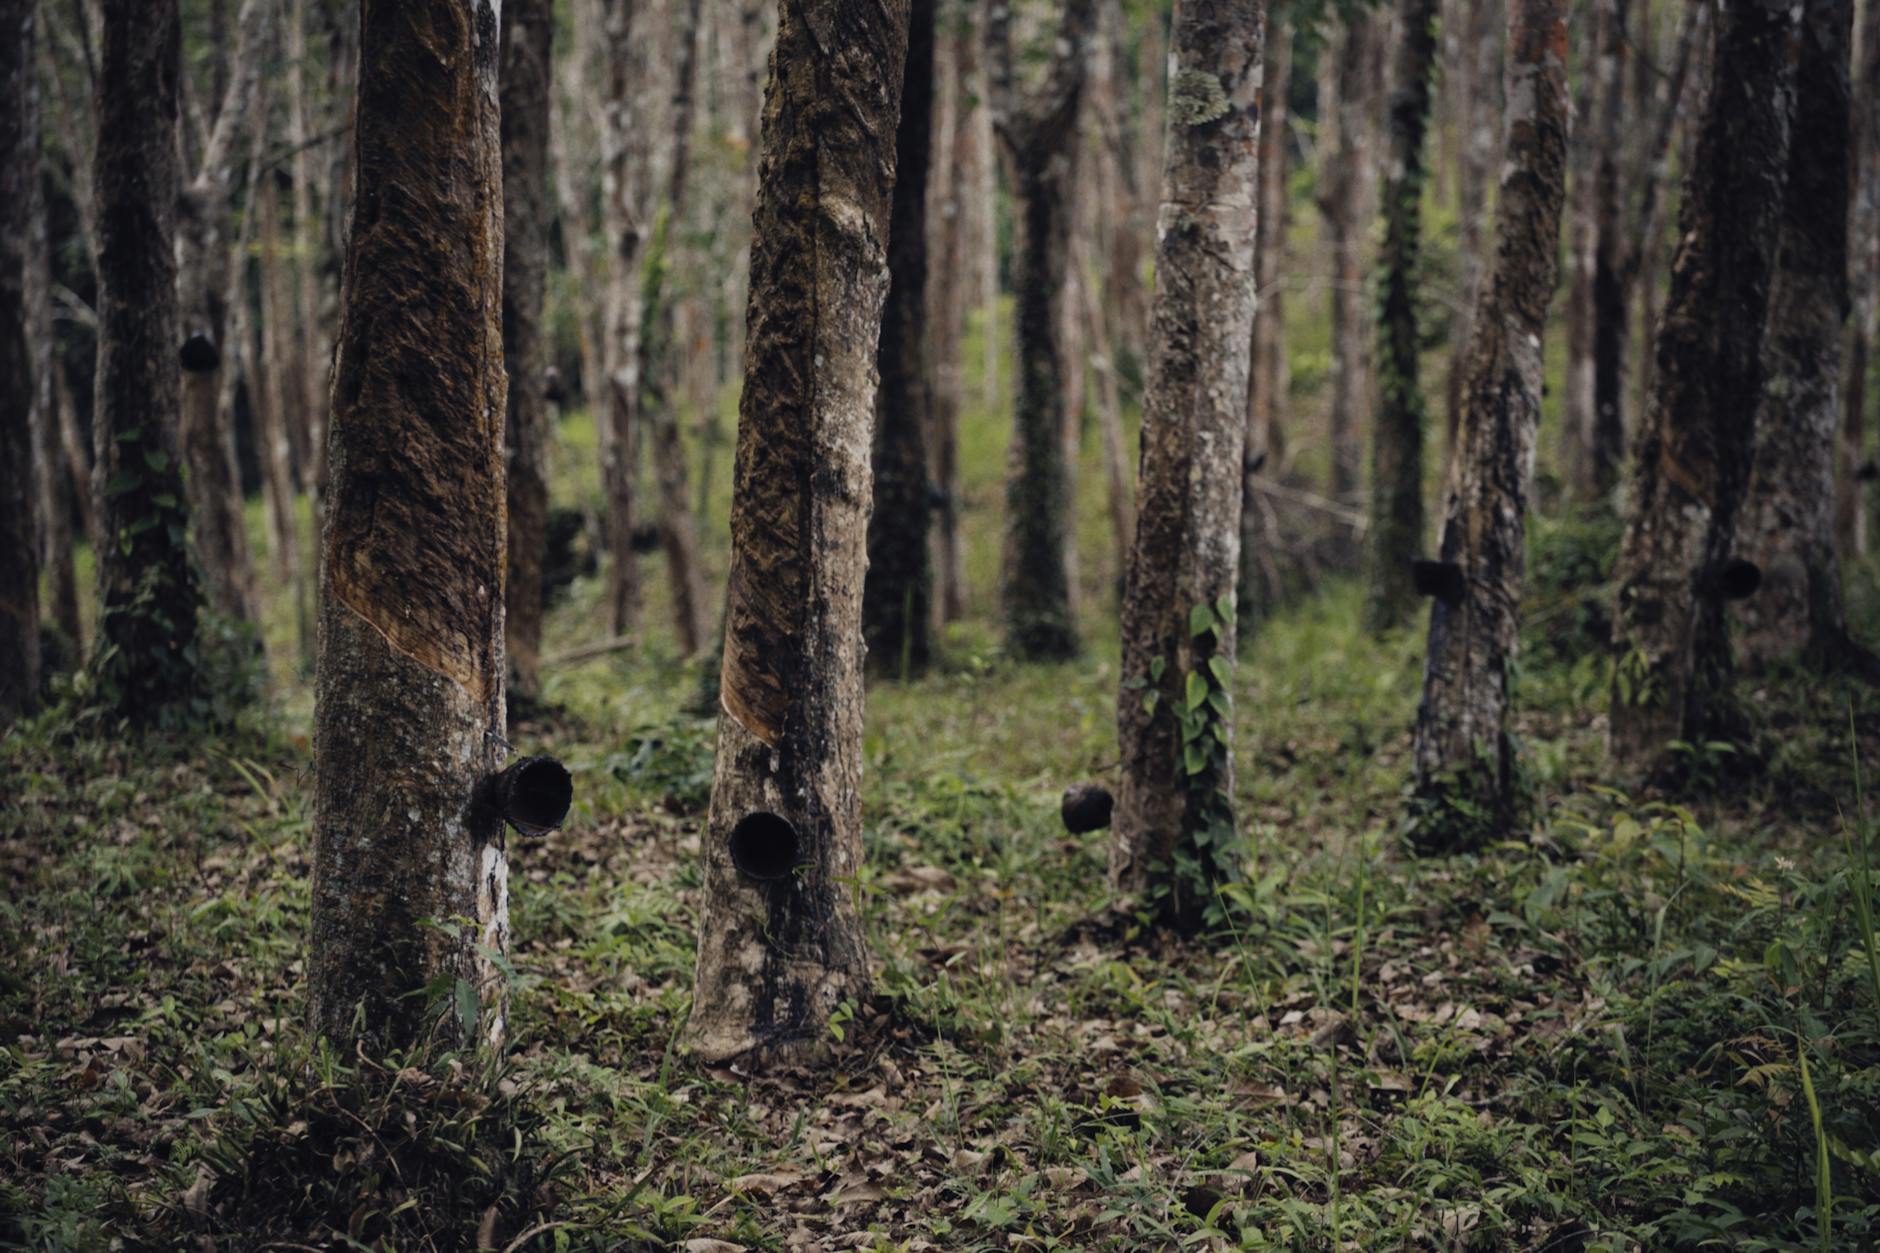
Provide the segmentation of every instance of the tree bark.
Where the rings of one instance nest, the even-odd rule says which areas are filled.
[[[1749,0],[1738,0],[1718,10],[1712,32],[1712,74],[1693,163],[1681,196],[1680,239],[1670,290],[1656,336],[1654,387],[1640,435],[1618,568],[1613,640],[1617,662],[1610,714],[1610,754],[1629,770],[1652,770],[1665,763],[1668,741],[1731,740],[1743,731],[1733,701],[1724,596],[1741,589],[1742,571],[1733,567],[1738,519],[1752,459],[1755,417],[1765,378],[1762,351],[1790,137],[1789,47],[1795,19],[1785,7]]]
[[[1239,564],[1236,605],[1240,633],[1279,600],[1278,580],[1265,577],[1275,567],[1257,551],[1277,539],[1266,524],[1274,512],[1259,501],[1258,469],[1270,464],[1277,473],[1286,460],[1283,417],[1288,388],[1283,302],[1288,220],[1288,166],[1287,103],[1291,75],[1294,13],[1290,7],[1277,6],[1269,13],[1261,98],[1260,163],[1256,181],[1260,202],[1257,216],[1255,257],[1257,295],[1249,373],[1247,425],[1242,461]]]
[[[1415,839],[1425,847],[1452,849],[1515,831],[1523,808],[1509,718],[1524,578],[1525,516],[1541,410],[1543,365],[1542,340],[1555,283],[1568,142],[1566,0],[1510,0],[1507,147],[1496,217],[1496,255],[1479,304],[1465,370],[1459,438],[1451,464],[1440,559],[1446,578],[1433,603],[1415,740]]]
[[[1622,178],[1626,120],[1624,115],[1628,0],[1599,0],[1595,84],[1593,191],[1594,239],[1591,296],[1592,406],[1588,458],[1588,502],[1608,502],[1622,472],[1625,450],[1623,395],[1629,304],[1622,268],[1630,224],[1623,213],[1627,191]]]
[[[258,605],[249,558],[233,435],[233,416],[221,408],[224,362],[232,355],[227,340],[228,310],[235,291],[229,235],[232,190],[243,149],[243,127],[253,124],[266,22],[271,15],[268,0],[245,0],[237,18],[237,44],[227,85],[205,144],[200,167],[181,195],[177,220],[179,307],[184,337],[181,424],[195,546],[209,606],[224,617],[251,624],[258,620]]]
[[[1362,462],[1362,417],[1370,408],[1371,394],[1365,333],[1369,323],[1365,313],[1364,246],[1374,193],[1373,146],[1369,83],[1380,37],[1378,16],[1354,10],[1342,18],[1336,53],[1322,78],[1332,100],[1320,109],[1335,131],[1332,143],[1322,145],[1319,208],[1324,221],[1333,270],[1329,299],[1332,348],[1330,415],[1331,497],[1347,505],[1358,500]]]
[[[1857,47],[1857,76],[1852,86],[1853,101],[1851,150],[1855,161],[1853,194],[1849,206],[1851,257],[1849,315],[1845,333],[1843,416],[1841,426],[1836,531],[1842,555],[1865,555],[1869,549],[1870,520],[1865,500],[1866,484],[1860,473],[1866,461],[1866,421],[1869,370],[1880,303],[1880,4],[1865,4]]]
[[[498,106],[499,36],[496,0],[362,0],[355,155],[356,191],[334,386],[315,722],[317,785],[309,979],[314,1027],[336,1043],[379,1049],[416,1044],[429,1036],[438,1012],[426,990],[445,992],[458,1041],[501,1045],[505,1032],[501,959],[508,946],[506,838],[489,789],[504,731],[503,597],[505,528],[502,462],[505,394],[501,330],[503,223]]]
[[[188,702],[200,689],[200,672],[194,648],[202,596],[187,541],[188,513],[176,421],[181,399],[175,217],[180,189],[177,134],[180,116],[181,33],[176,0],[103,0],[94,185],[97,202],[98,358],[93,416],[100,526],[106,540],[99,561],[101,590],[100,645],[94,662],[105,704],[134,724],[170,722],[189,715]]]
[[[1005,0],[991,0],[986,11],[990,72],[989,98],[1013,205],[1016,383],[1013,441],[1007,476],[1003,587],[1008,650],[1021,659],[1066,659],[1079,651],[1065,541],[1073,524],[1071,471],[1064,454],[1065,403],[1060,335],[1068,255],[1072,159],[1087,44],[1095,21],[1095,0],[1068,0],[1045,82],[1021,104],[1013,70],[1009,8]]]
[[[1734,606],[1740,656],[1758,663],[1810,654],[1826,662],[1840,658],[1846,641],[1834,524],[1835,454],[1842,414],[1840,393],[1845,312],[1847,308],[1850,165],[1849,55],[1852,42],[1853,0],[1811,0],[1803,9],[1796,76],[1795,115],[1764,347],[1765,378],[1760,409],[1755,419],[1754,458],[1735,549],[1760,567],[1763,576],[1757,595]]]
[[[1234,819],[1231,682],[1236,637],[1230,623],[1238,567],[1241,483],[1254,312],[1260,88],[1265,23],[1262,0],[1179,0],[1173,24],[1168,137],[1150,335],[1149,384],[1145,400],[1137,527],[1122,615],[1123,655],[1118,721],[1123,767],[1110,851],[1110,884],[1118,892],[1151,899],[1161,920],[1187,933],[1200,929],[1217,884],[1236,875],[1239,857]],[[1197,614],[1212,625],[1195,630]]]
[[[1561,425],[1564,474],[1577,500],[1598,500],[1593,471],[1594,406],[1594,339],[1596,331],[1593,290],[1598,240],[1594,170],[1597,158],[1597,131],[1592,125],[1577,125],[1570,138],[1566,247],[1565,356]],[[1574,92],[1573,117],[1591,119],[1597,99],[1597,75],[1583,71]],[[1597,23],[1598,10],[1590,4],[1581,6],[1579,21],[1587,28]],[[1596,34],[1587,29],[1581,36],[1587,47],[1597,46]],[[1592,58],[1583,52],[1580,59],[1582,67]]]
[[[877,671],[906,676],[924,671],[930,662],[933,585],[930,549],[931,492],[926,443],[931,398],[924,331],[927,324],[926,204],[933,115],[936,0],[911,0],[908,48],[896,141],[896,169],[888,247],[889,287],[881,323],[877,360],[879,377],[873,451],[873,508],[868,531],[868,564],[863,605],[863,629],[869,657]]]
[[[649,427],[660,502],[660,536],[669,571],[676,640],[682,657],[693,657],[705,648],[710,632],[706,589],[695,522],[687,489],[688,472],[675,392],[678,379],[674,299],[665,281],[681,248],[681,227],[686,207],[696,59],[701,0],[677,0],[682,5],[671,108],[671,135],[666,204],[655,225],[641,285],[642,302],[638,418]]]
[[[601,0],[607,77],[602,138],[604,177],[603,231],[608,257],[603,363],[605,369],[607,438],[601,441],[608,549],[611,559],[608,596],[613,634],[624,634],[636,627],[640,605],[638,560],[634,550],[637,506],[640,346],[642,309],[639,288],[642,216],[635,180],[644,162],[634,160],[637,128],[635,18],[639,0]]]
[[[42,658],[42,668],[74,669],[82,655],[83,633],[78,597],[72,517],[74,503],[89,493],[74,489],[85,482],[70,476],[62,447],[53,375],[58,368],[50,297],[51,279],[48,212],[36,167],[31,186],[34,218],[27,267],[26,297],[33,358],[32,450],[40,532],[40,560],[48,581],[50,617],[60,636],[59,656]],[[40,121],[39,99],[35,94],[31,119],[36,125]]]
[[[973,0],[959,0],[957,9],[949,11],[944,45],[950,77],[946,85],[952,104],[944,160],[934,165],[943,189],[933,216],[938,220],[937,263],[930,271],[929,348],[933,377],[929,409],[931,472],[939,500],[933,527],[940,621],[956,621],[966,613],[964,547],[960,533],[961,483],[958,464],[958,422],[963,399],[963,343],[968,289],[979,261],[970,231],[975,193],[974,172],[984,158],[979,149],[978,119],[983,112],[978,61],[979,30]]]
[[[837,1007],[864,997],[870,983],[864,939],[851,887],[862,858],[859,792],[863,695],[860,632],[876,346],[884,296],[895,134],[907,50],[909,10],[904,0],[862,6],[842,0],[782,0],[763,120],[737,453],[718,745],[712,800],[704,840],[704,879],[694,1003],[685,1038],[694,1054],[710,1062],[741,1056],[756,1065],[819,1053]]]
[[[38,214],[38,139],[34,4],[29,0],[0,0],[0,223],[0,729],[36,705],[40,687],[40,535],[36,513],[34,417],[38,368],[34,338],[40,320],[31,302],[30,253]]]
[[[1426,175],[1424,149],[1436,48],[1436,0],[1402,0],[1389,113],[1390,150],[1383,202],[1385,237],[1380,261],[1379,344],[1378,372],[1380,397],[1372,442],[1372,505],[1368,532],[1366,624],[1374,633],[1395,629],[1409,621],[1415,602],[1411,565],[1425,542],[1422,491],[1425,404],[1419,381],[1420,333],[1417,308],[1421,239],[1421,197]]]
[[[545,349],[541,325],[548,260],[548,111],[552,66],[553,12],[548,0],[508,0],[503,9],[503,55],[501,93],[504,230],[503,279],[503,336],[507,389],[505,432],[508,560],[504,618],[509,691],[520,702],[533,703],[541,697],[540,655],[543,621],[542,566],[547,540],[548,487],[546,457],[550,415],[544,393]]]
[[[262,173],[255,200],[259,234],[260,308],[254,378],[260,384],[250,392],[275,574],[293,602],[298,653],[304,664],[314,660],[315,644],[310,587],[305,572],[293,472],[295,415],[294,394],[296,352],[289,326],[290,312],[281,242],[278,185],[273,173]]]
[[[1456,63],[1461,73],[1453,94],[1457,135],[1456,190],[1460,237],[1457,294],[1461,303],[1454,321],[1446,392],[1447,446],[1454,461],[1475,312],[1483,296],[1485,282],[1484,243],[1489,211],[1489,184],[1499,144],[1502,115],[1500,96],[1501,6],[1498,0],[1465,0]]]

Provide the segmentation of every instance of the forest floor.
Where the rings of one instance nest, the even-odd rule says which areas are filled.
[[[995,621],[999,424],[978,413],[967,424],[973,613],[950,631],[934,674],[870,684],[865,750],[865,869],[855,886],[876,960],[876,996],[841,1015],[825,1070],[755,1077],[693,1064],[677,1045],[688,1007],[714,722],[696,712],[699,670],[672,657],[655,590],[643,647],[549,667],[548,712],[511,728],[518,750],[558,753],[576,776],[576,814],[553,839],[513,846],[511,1048],[494,1071],[432,1048],[398,1059],[337,1058],[310,1045],[301,1026],[311,824],[308,693],[283,595],[269,596],[277,697],[216,737],[134,746],[46,719],[0,743],[0,1243],[38,1248],[257,1247],[820,1249],[1502,1248],[1869,1247],[1880,1238],[1880,969],[1860,943],[1858,763],[1880,764],[1880,693],[1799,669],[1746,680],[1761,739],[1748,751],[1696,745],[1678,793],[1627,795],[1601,782],[1605,657],[1594,641],[1612,528],[1539,521],[1519,719],[1537,811],[1530,835],[1471,855],[1415,860],[1399,842],[1409,733],[1420,682],[1420,632],[1376,642],[1359,632],[1357,588],[1344,580],[1262,624],[1245,645],[1235,684],[1239,804],[1249,851],[1228,924],[1201,942],[1171,943],[1110,912],[1103,833],[1071,838],[1056,817],[1066,783],[1115,780],[1114,555],[1105,552],[1101,500],[1084,500],[1086,659],[1061,666],[1014,666],[998,651]],[[599,579],[581,578],[551,617],[550,654],[601,638]],[[558,499],[580,498],[589,432],[578,415],[564,425]],[[1871,571],[1855,577],[1857,621],[1874,626]],[[719,519],[728,454],[710,477]]]

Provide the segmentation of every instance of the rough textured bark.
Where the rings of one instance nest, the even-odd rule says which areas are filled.
[[[1496,252],[1478,308],[1466,363],[1458,441],[1451,463],[1440,558],[1450,576],[1433,603],[1414,746],[1419,842],[1445,848],[1514,829],[1520,817],[1520,793],[1508,720],[1524,578],[1525,515],[1541,409],[1543,333],[1556,278],[1568,135],[1566,0],[1510,0],[1507,145],[1496,218]]]
[[[1067,535],[1073,523],[1071,474],[1064,455],[1065,404],[1060,333],[1068,256],[1072,158],[1088,41],[1095,22],[1095,0],[1067,0],[1045,81],[1022,102],[1014,74],[1008,0],[991,0],[986,11],[990,70],[989,99],[1013,207],[1016,383],[1013,441],[1007,477],[1003,590],[1008,650],[1021,659],[1053,659],[1074,656],[1079,646],[1072,608],[1071,572],[1065,561]]]
[[[40,688],[39,531],[36,516],[34,422],[36,371],[34,336],[38,320],[29,300],[29,251],[36,233],[38,144],[34,5],[32,0],[0,0],[0,728],[33,706]]]
[[[1332,348],[1330,415],[1331,495],[1343,505],[1358,499],[1362,461],[1362,417],[1372,407],[1367,365],[1364,255],[1374,189],[1369,85],[1380,39],[1378,16],[1354,10],[1341,23],[1336,56],[1328,58],[1322,84],[1330,89],[1320,114],[1330,120],[1334,138],[1322,148],[1319,208],[1324,221],[1333,274],[1329,296]]]
[[[666,280],[681,249],[681,225],[686,209],[700,0],[681,0],[670,120],[672,124],[665,203],[653,231],[641,287],[642,312],[637,417],[650,430],[660,505],[660,540],[667,559],[676,640],[681,656],[692,657],[705,649],[709,636],[707,594],[695,520],[687,488],[689,477],[677,398],[678,367],[674,299]]]
[[[544,391],[545,349],[541,325],[548,257],[548,113],[552,59],[553,12],[548,0],[507,0],[503,8],[503,55],[501,89],[504,228],[503,283],[503,335],[507,388],[505,427],[508,567],[504,618],[509,690],[520,701],[536,701],[542,692],[539,664],[543,622],[542,566],[547,540],[547,444],[550,415]]]
[[[456,1039],[501,1045],[505,1032],[499,959],[508,946],[506,837],[487,787],[503,745],[504,387],[501,323],[503,226],[498,105],[499,33],[495,0],[362,0],[355,150],[356,187],[333,401],[314,738],[317,780],[309,981],[314,1026],[331,1040],[380,1048],[415,1043],[429,1035],[438,1011],[423,991],[441,984],[452,1002]]]
[[[603,233],[608,255],[603,361],[606,378],[606,416],[595,415],[597,424],[606,423],[606,438],[601,441],[608,552],[610,556],[609,603],[612,630],[617,636],[636,626],[640,604],[639,571],[633,543],[637,517],[639,358],[642,307],[638,287],[642,238],[641,210],[634,180],[645,163],[634,159],[637,129],[635,21],[638,0],[601,0],[607,81],[602,130],[604,177]]]
[[[209,606],[226,617],[253,624],[259,617],[248,551],[233,436],[233,414],[221,408],[225,363],[234,356],[227,338],[229,310],[236,292],[231,253],[232,192],[244,150],[244,128],[254,123],[265,30],[273,6],[270,0],[244,0],[237,19],[238,37],[225,92],[220,99],[198,169],[181,194],[177,218],[178,276],[183,358],[181,428],[194,541]]]
[[[1411,566],[1425,541],[1422,489],[1425,404],[1419,380],[1420,333],[1417,308],[1421,237],[1421,197],[1426,175],[1424,143],[1430,109],[1431,77],[1436,51],[1436,0],[1400,0],[1400,27],[1393,66],[1389,121],[1388,176],[1383,194],[1384,242],[1379,268],[1378,365],[1379,403],[1372,434],[1372,504],[1368,531],[1366,624],[1373,632],[1394,629],[1408,622],[1415,605]]]
[[[1733,702],[1723,598],[1741,573],[1732,570],[1738,517],[1751,464],[1755,416],[1764,381],[1763,340],[1787,165],[1791,112],[1788,48],[1795,18],[1786,7],[1764,0],[1734,0],[1718,10],[1712,32],[1712,87],[1704,108],[1694,160],[1681,197],[1680,242],[1656,342],[1653,392],[1641,431],[1618,567],[1613,640],[1617,663],[1610,718],[1611,759],[1629,770],[1649,770],[1665,762],[1668,741],[1730,739],[1741,732]]]
[[[180,175],[177,150],[181,35],[176,0],[104,0],[97,101],[98,135],[93,179],[97,204],[98,354],[93,422],[97,456],[94,471],[102,533],[100,647],[93,662],[107,700],[132,723],[164,722],[182,714],[201,683],[194,647],[202,595],[186,539],[188,516],[176,419],[181,400],[175,238]]]
[[[881,323],[877,357],[879,376],[873,451],[873,508],[868,531],[868,565],[863,606],[863,632],[872,664],[883,673],[905,674],[922,672],[930,662],[933,585],[929,536],[931,509],[926,437],[930,399],[925,336],[927,313],[926,199],[932,134],[936,0],[911,0],[908,48],[896,142],[896,170],[888,248],[889,287]]]
[[[860,627],[876,346],[887,283],[886,255],[896,127],[910,16],[905,0],[867,6],[836,0],[782,0],[763,119],[732,517],[732,542],[715,779],[703,845],[704,877],[694,1001],[685,1037],[695,1055],[714,1062],[742,1055],[755,1064],[818,1052],[837,1006],[862,999],[869,985],[866,949],[851,886],[862,857],[860,809],[862,702]]]
[[[1761,567],[1762,581],[1756,596],[1735,606],[1736,639],[1741,655],[1759,662],[1811,653],[1823,660],[1837,659],[1846,640],[1834,529],[1835,453],[1840,424],[1843,317],[1848,304],[1849,54],[1852,41],[1853,0],[1811,0],[1802,9],[1794,124],[1764,348],[1765,376],[1761,407],[1755,419],[1754,459],[1735,550]]]
[[[1844,364],[1844,387],[1837,495],[1836,532],[1842,555],[1864,555],[1869,549],[1870,522],[1864,497],[1866,484],[1859,474],[1866,460],[1866,420],[1869,369],[1880,306],[1880,4],[1868,2],[1861,17],[1853,95],[1851,150],[1855,161],[1853,192],[1849,206],[1850,288]]]
[[[1122,615],[1123,656],[1118,715],[1123,769],[1110,849],[1110,879],[1115,891],[1155,899],[1160,917],[1186,932],[1199,928],[1215,885],[1237,871],[1233,794],[1231,675],[1236,633],[1224,622],[1202,632],[1190,628],[1195,607],[1233,606],[1238,565],[1241,480],[1254,310],[1259,108],[1265,14],[1260,0],[1180,0],[1174,15],[1166,170],[1158,219],[1157,278],[1152,307],[1136,533]],[[1211,728],[1189,737],[1177,717],[1181,707]]]
[[[963,397],[963,340],[967,292],[980,259],[972,251],[971,221],[976,188],[973,175],[981,159],[978,119],[985,112],[979,97],[978,27],[973,0],[960,0],[956,10],[949,12],[942,48],[949,75],[943,87],[949,107],[942,160],[932,164],[941,181],[933,216],[937,226],[936,263],[930,272],[929,350],[933,381],[929,408],[931,473],[939,501],[933,527],[939,616],[942,621],[958,620],[965,612],[964,546],[960,532],[961,484],[958,462],[958,426]]]

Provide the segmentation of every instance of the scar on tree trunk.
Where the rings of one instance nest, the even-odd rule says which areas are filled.
[[[813,1056],[823,1050],[837,1007],[862,1000],[870,987],[864,938],[852,892],[862,855],[859,798],[862,714],[861,602],[871,485],[870,434],[875,408],[875,353],[884,298],[895,135],[909,35],[909,0],[862,6],[842,0],[782,0],[764,113],[750,275],[746,364],[738,431],[718,748],[711,805],[703,842],[704,880],[694,1000],[685,1040],[696,1057],[713,1062],[740,1056],[755,1064]]]

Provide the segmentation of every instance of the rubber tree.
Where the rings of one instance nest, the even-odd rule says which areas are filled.
[[[177,427],[181,398],[177,288],[176,219],[180,182],[177,128],[180,114],[181,30],[176,0],[103,0],[95,115],[98,122],[92,182],[95,196],[98,347],[93,418],[102,536],[100,641],[92,663],[105,704],[134,724],[165,723],[186,716],[202,685],[195,640],[203,596],[188,543],[188,509]]]
[[[1423,584],[1434,595],[1415,736],[1414,838],[1424,847],[1448,849],[1511,831],[1520,818],[1520,788],[1509,720],[1524,581],[1525,519],[1541,413],[1544,332],[1556,278],[1568,145],[1566,0],[1509,0],[1506,145],[1496,213],[1494,258],[1475,314],[1464,370],[1456,444],[1450,466],[1439,561],[1423,566]]]
[[[39,531],[35,511],[33,422],[37,363],[32,340],[37,320],[29,301],[29,250],[36,235],[38,160],[35,6],[33,0],[0,1],[0,728],[33,706],[40,687]]]
[[[232,194],[245,151],[245,128],[258,124],[257,94],[269,21],[278,18],[276,0],[244,0],[237,18],[237,44],[196,172],[182,190],[177,213],[177,238],[182,377],[181,435],[194,536],[207,602],[217,613],[242,622],[255,623],[260,613],[249,556],[235,448],[233,411],[223,407],[227,366],[236,358],[228,334],[231,307],[238,296],[240,273],[233,264]]]
[[[877,356],[879,379],[873,453],[874,507],[868,530],[868,564],[863,603],[863,631],[871,663],[883,673],[908,674],[924,671],[932,656],[933,578],[930,537],[932,511],[927,446],[932,401],[927,346],[928,303],[927,226],[928,169],[932,138],[937,0],[912,0],[906,68],[896,143],[896,172],[888,244],[889,282]]]
[[[545,556],[548,500],[547,449],[551,416],[544,388],[546,346],[541,328],[551,215],[548,196],[549,110],[552,64],[553,7],[549,0],[507,0],[502,9],[503,32],[501,94],[504,233],[503,270],[503,339],[507,386],[505,438],[508,560],[504,618],[509,692],[513,698],[533,703],[541,694],[540,659],[543,617],[542,564]]]
[[[1331,333],[1330,486],[1332,498],[1343,504],[1356,503],[1361,487],[1363,417],[1372,406],[1365,310],[1365,241],[1375,193],[1373,104],[1381,18],[1361,8],[1343,14],[1335,44],[1322,52],[1321,124],[1330,128],[1330,140],[1322,142],[1317,199],[1334,274],[1328,295]]]
[[[600,0],[606,77],[602,114],[603,203],[602,228],[607,254],[602,358],[606,380],[604,430],[600,442],[606,514],[606,547],[611,559],[608,592],[612,630],[618,635],[637,625],[641,594],[635,538],[638,507],[639,379],[642,308],[638,286],[643,235],[642,183],[647,165],[638,98],[637,70],[646,50],[637,47],[640,0]]]
[[[1653,387],[1640,432],[1616,577],[1609,752],[1630,773],[1653,773],[1668,762],[1669,743],[1731,740],[1744,731],[1733,693],[1725,600],[1753,591],[1758,573],[1736,553],[1737,527],[1752,462],[1755,422],[1764,383],[1763,347],[1788,163],[1793,89],[1789,49],[1796,19],[1788,7],[1763,0],[1734,0],[1718,8],[1711,27],[1711,80],[1680,205],[1679,242],[1666,301],[1655,336]]]
[[[1379,399],[1372,431],[1371,508],[1368,528],[1365,621],[1373,632],[1399,628],[1409,620],[1416,600],[1411,568],[1424,543],[1423,466],[1426,405],[1420,383],[1421,332],[1417,308],[1421,246],[1421,199],[1426,178],[1425,139],[1430,113],[1432,72],[1435,65],[1437,0],[1400,0],[1388,117],[1388,156],[1382,202],[1384,237],[1379,267],[1378,346],[1377,372]]]
[[[313,1024],[328,1039],[385,1048],[425,1039],[435,1020],[430,990],[446,992],[456,1040],[500,1043],[505,1033],[498,963],[509,942],[504,828],[489,787],[504,744],[503,610],[505,563],[503,452],[506,395],[502,343],[503,183],[500,163],[497,0],[362,0],[354,158],[354,197],[331,416],[314,727],[317,778],[309,975]]]
[[[1009,0],[989,0],[986,15],[989,102],[1007,185],[1013,204],[1013,282],[1015,289],[1015,412],[1007,479],[1003,574],[1007,649],[1024,660],[1072,657],[1080,648],[1072,608],[1072,573],[1066,562],[1066,539],[1073,524],[1071,468],[1065,458],[1065,395],[1060,340],[1069,253],[1073,157],[1088,45],[1096,24],[1096,0],[1067,0],[1044,80],[1027,93],[1016,80]]]
[[[1123,660],[1118,722],[1123,767],[1109,853],[1112,889],[1152,904],[1159,918],[1186,932],[1201,927],[1216,884],[1235,873],[1231,680],[1236,634],[1231,625],[1239,560],[1241,484],[1256,287],[1257,178],[1265,14],[1263,0],[1179,0],[1173,18],[1167,140],[1152,303],[1136,529],[1122,611]]]
[[[859,795],[863,701],[860,620],[871,487],[870,436],[875,410],[875,357],[884,299],[896,131],[910,24],[907,0],[782,0],[763,114],[731,523],[732,539],[715,776],[703,847],[704,874],[694,1001],[685,1039],[696,1056],[713,1062],[743,1055],[757,1064],[813,1054],[822,1046],[837,1007],[865,996],[870,978],[853,885],[862,857]]]
[[[1763,572],[1758,593],[1735,606],[1736,638],[1742,655],[1759,662],[1810,654],[1825,662],[1841,657],[1846,639],[1835,531],[1835,462],[1841,415],[1842,361],[1848,290],[1848,198],[1851,184],[1849,59],[1853,18],[1852,0],[1812,0],[1802,8],[1794,125],[1764,346],[1765,378],[1760,411],[1756,416],[1753,466],[1735,548]]]

